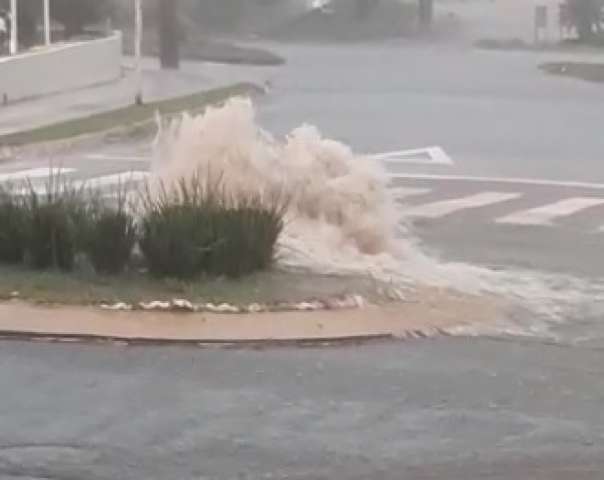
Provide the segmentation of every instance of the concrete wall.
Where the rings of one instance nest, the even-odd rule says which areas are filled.
[[[442,15],[453,13],[459,18],[464,28],[464,32],[473,40],[487,39],[508,40],[516,38],[532,43],[534,38],[535,7],[540,4],[548,8],[548,26],[546,34],[548,41],[558,41],[560,33],[558,23],[559,5],[564,0],[499,0],[495,1],[481,0],[437,0],[435,4],[435,13]]]
[[[118,79],[121,75],[122,33],[116,32],[111,36],[105,38],[66,44],[60,44],[11,57],[0,57],[0,104],[50,94],[112,81]]]

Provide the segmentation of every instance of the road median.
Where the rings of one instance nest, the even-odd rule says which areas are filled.
[[[426,338],[454,333],[462,327],[470,327],[492,321],[500,315],[500,305],[494,300],[463,295],[450,291],[422,288],[409,293],[405,300],[381,304],[368,304],[361,307],[317,311],[259,312],[238,314],[165,312],[151,311],[109,311],[94,307],[37,305],[20,301],[0,302],[0,336],[8,338],[41,338],[50,340],[115,341],[138,343],[213,343],[310,342],[364,340],[380,338]]]
[[[263,91],[253,83],[237,83],[228,86],[144,104],[140,105],[132,105],[99,113],[81,118],[72,119],[24,131],[0,135],[0,160],[12,158],[16,154],[31,148],[37,151],[55,152],[81,144],[94,143],[107,139],[115,141],[128,137],[140,135],[151,135],[155,127],[156,114],[167,117],[186,112],[200,112],[208,106],[218,104],[234,96],[249,96],[259,94]]]

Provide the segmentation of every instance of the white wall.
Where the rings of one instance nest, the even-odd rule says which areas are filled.
[[[534,39],[535,5],[545,5],[548,9],[548,19],[547,40],[552,41],[559,41],[559,5],[564,0],[435,0],[435,13],[445,15],[450,12],[455,13],[464,25],[465,31],[473,40],[488,39],[508,40],[518,38],[530,43]]]
[[[0,106],[4,103],[35,97],[108,82],[118,79],[121,75],[122,35],[116,31],[113,35],[105,38],[66,44],[59,44],[32,52],[29,52],[12,57],[0,57]]]

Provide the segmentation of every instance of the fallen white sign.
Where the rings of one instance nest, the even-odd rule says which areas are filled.
[[[441,147],[437,146],[434,146],[425,148],[409,150],[400,150],[368,155],[370,158],[376,160],[391,163],[415,164],[430,165],[443,165],[450,166],[454,164],[453,160],[449,157]]]

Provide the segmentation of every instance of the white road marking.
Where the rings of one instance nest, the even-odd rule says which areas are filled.
[[[604,183],[597,183],[574,181],[560,181],[544,179],[532,179],[526,178],[504,177],[470,176],[454,175],[423,174],[404,173],[388,173],[390,179],[395,180],[399,179],[422,180],[464,181],[515,184],[538,185],[544,186],[563,187],[593,189],[604,190]]]
[[[120,186],[127,187],[132,184],[144,181],[149,178],[150,173],[142,171],[133,171],[109,175],[84,179],[71,182],[68,181],[63,185],[58,186],[60,187],[64,186],[75,189],[101,189],[111,187],[116,187]],[[32,192],[32,191],[38,195],[45,195],[48,191],[48,185],[45,183],[37,183],[21,189],[16,192],[17,195],[26,195]]]
[[[524,194],[513,192],[482,192],[480,193],[464,197],[441,201],[415,206],[406,211],[405,215],[412,217],[429,218],[439,218],[466,209],[473,209],[507,201],[521,197]]]
[[[78,189],[83,187],[97,189],[114,186],[122,186],[145,181],[149,178],[150,173],[145,171],[129,171],[131,172],[126,172],[98,177],[94,177],[76,182],[74,184]]]
[[[401,200],[408,197],[422,195],[430,193],[432,190],[428,188],[399,187],[394,187],[389,189],[396,201],[397,200]]]
[[[579,197],[561,200],[557,202],[526,210],[515,212],[506,216],[496,219],[496,223],[503,224],[527,225],[542,226],[552,226],[555,219],[571,215],[588,208],[604,204],[604,198],[589,198]]]
[[[139,156],[119,155],[97,154],[90,154],[85,156],[85,158],[93,160],[124,161],[150,161],[151,157],[149,156]]]
[[[429,165],[445,165],[450,166],[454,164],[453,160],[447,155],[441,147],[435,146],[425,148],[409,150],[400,150],[368,155],[368,157],[374,160],[382,161],[392,163],[418,164]]]
[[[0,182],[7,182],[31,179],[35,179],[48,178],[52,175],[57,175],[62,177],[66,174],[72,173],[76,171],[76,169],[70,168],[56,168],[44,167],[42,168],[37,168],[22,170],[14,172],[0,174]]]

